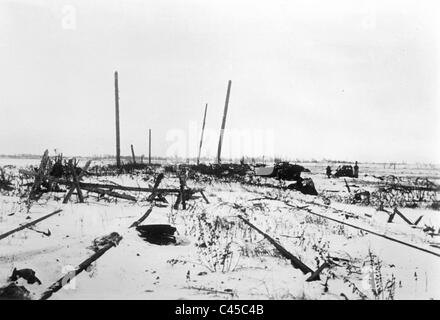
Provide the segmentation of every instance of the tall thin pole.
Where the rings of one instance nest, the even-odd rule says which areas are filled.
[[[151,164],[151,129],[149,129],[149,164]]]
[[[198,155],[197,160],[197,165],[199,165],[200,161],[201,151],[203,139],[205,126],[206,121],[206,117],[208,104],[206,102],[204,113],[202,128],[200,142]]]
[[[226,119],[228,108],[229,99],[230,95],[231,84],[231,80],[229,80],[228,85],[226,98],[225,103],[224,111],[221,128],[219,140],[218,148],[217,161],[219,165],[221,162],[221,152],[223,137],[225,127]]]
[[[116,131],[116,160],[117,166],[119,169],[121,164],[120,161],[120,137],[119,116],[119,99],[118,78],[118,73],[116,70],[114,74],[115,88],[115,111]]]
[[[136,164],[136,161],[134,149],[133,145],[131,143],[131,147],[132,159],[133,164]]]

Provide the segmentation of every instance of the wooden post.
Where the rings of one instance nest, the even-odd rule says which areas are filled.
[[[88,160],[81,172],[77,177],[77,184],[73,183],[70,188],[63,201],[64,204],[68,203],[68,201],[76,188],[78,191],[78,196],[81,189],[80,188],[79,183],[84,175],[85,175],[91,163],[91,160]]]
[[[132,158],[133,164],[136,164],[136,160],[135,156],[134,149],[133,145],[131,143],[131,148]]]
[[[164,174],[162,173],[158,173],[160,174],[156,177],[155,184],[154,184],[152,192],[147,199],[147,201],[153,201],[157,194],[157,190],[161,182],[164,177]]]
[[[115,111],[116,131],[116,164],[119,169],[121,164],[120,159],[120,137],[119,116],[119,99],[118,78],[118,73],[116,70],[114,74],[115,88]]]
[[[296,268],[300,269],[304,274],[312,273],[313,275],[313,270],[306,265],[288,251],[283,247],[275,240],[267,234],[262,231],[246,219],[244,218],[240,215],[236,216],[239,218],[244,222],[266,238],[270,243],[276,247],[276,248],[285,258],[290,260],[292,265]]]
[[[91,264],[99,258],[107,251],[113,247],[116,247],[122,239],[122,236],[115,232],[114,232],[107,236],[106,237],[106,243],[101,247],[91,256],[85,260],[76,267],[74,271],[69,272],[69,274],[61,278],[50,286],[42,295],[39,300],[46,300],[52,296],[52,295],[58,291],[65,285],[69,283],[75,277],[83,271],[87,269]]]
[[[219,165],[221,162],[221,152],[223,137],[223,135],[225,127],[226,119],[228,108],[229,99],[231,86],[231,80],[229,80],[228,85],[227,93],[225,103],[224,111],[221,128],[219,140],[218,148],[217,161]]]
[[[151,129],[149,129],[149,164],[151,164]]]
[[[197,165],[199,165],[200,161],[201,151],[203,139],[205,126],[206,121],[206,117],[208,104],[206,102],[205,108],[203,120],[201,135],[199,149],[197,160]]]

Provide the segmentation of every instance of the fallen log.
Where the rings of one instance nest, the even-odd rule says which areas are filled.
[[[133,196],[125,194],[119,193],[113,191],[96,188],[88,187],[82,187],[82,189],[87,190],[85,191],[97,193],[101,195],[105,195],[112,196],[112,197],[124,199],[132,201],[137,201],[137,198]]]
[[[10,231],[0,235],[0,240],[5,238],[19,231],[30,227],[62,211],[63,210],[59,209],[55,211],[42,217],[35,220]]]
[[[71,280],[88,267],[95,261],[99,258],[107,251],[111,248],[115,246],[122,240],[122,236],[116,233],[109,234],[115,236],[110,240],[98,250],[94,254],[77,266],[74,271],[68,274],[67,279],[66,276],[61,278],[50,286],[42,295],[39,300],[46,300],[52,296],[55,293],[61,289],[64,285],[69,284]]]
[[[154,187],[152,188],[135,187],[115,185],[111,184],[88,183],[84,182],[79,182],[80,187],[83,189],[87,187],[92,188],[97,188],[110,189],[126,191],[146,192],[150,192],[150,193],[154,191]],[[157,188],[156,191],[158,193],[180,193],[180,188]],[[59,179],[54,179],[53,181],[63,185],[67,185],[71,183],[70,181]],[[190,191],[194,193],[205,190],[201,188],[197,188],[195,189],[190,189]]]
[[[238,219],[239,218],[244,222],[266,238],[271,244],[275,246],[280,253],[287,259],[289,259],[294,267],[301,270],[304,274],[312,273],[313,275],[313,270],[306,265],[288,251],[283,247],[275,240],[267,234],[262,231],[246,219],[240,215],[238,215]]]

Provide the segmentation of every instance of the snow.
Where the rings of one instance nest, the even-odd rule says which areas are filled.
[[[66,286],[53,295],[51,299],[343,299],[388,299],[440,299],[440,257],[313,215],[307,211],[287,206],[285,202],[305,209],[419,246],[440,254],[440,250],[429,245],[440,241],[437,237],[428,235],[419,227],[411,227],[396,215],[393,223],[387,223],[388,214],[372,207],[338,202],[332,198],[328,207],[321,197],[308,196],[295,191],[285,191],[226,182],[200,183],[188,181],[189,187],[203,187],[210,203],[206,204],[201,197],[190,199],[187,210],[172,210],[175,196],[167,196],[169,206],[155,207],[143,224],[171,224],[177,228],[177,245],[160,246],[145,242],[130,225],[145,213],[149,206],[145,194],[131,192],[141,200],[136,203],[124,200],[111,201],[99,200],[90,193],[84,204],[78,203],[75,195],[67,205],[47,194],[27,212],[22,200],[16,196],[0,195],[0,234],[61,208],[62,212],[37,224],[34,229],[51,232],[50,237],[26,228],[0,241],[0,286],[6,285],[13,268],[32,268],[43,285],[30,285],[19,279],[36,300],[53,283],[94,253],[89,247],[95,238],[117,231],[123,238],[118,246],[112,248]],[[339,258],[332,267],[323,271],[319,281],[307,282],[309,276],[294,268],[268,241],[237,218],[239,214],[274,238],[290,252],[314,270],[329,256]],[[318,191],[340,195],[347,192],[343,179],[327,179],[325,172],[326,163],[302,164],[313,172],[306,175],[312,178]],[[365,172],[376,175],[387,174],[417,175],[439,177],[437,169],[399,165],[397,170],[371,165]],[[150,187],[153,183],[153,177],[126,174],[114,177],[86,178],[89,182],[109,181],[128,186]],[[438,211],[420,208],[401,208],[401,212],[412,221],[423,215],[420,225],[432,225],[438,230],[440,223]],[[14,159],[2,159],[1,165],[14,164],[15,170],[37,162],[28,163]],[[167,174],[160,187],[178,187],[178,179]],[[396,287],[377,295],[372,289],[376,286],[386,287],[387,283]],[[350,185],[372,180],[371,175],[357,179],[346,179]],[[263,196],[276,196],[279,200],[252,200]],[[223,265],[219,257],[226,252],[232,253]],[[347,218],[338,210],[349,212],[355,217]],[[204,241],[212,244],[206,247],[200,246]],[[369,266],[372,258],[376,272]]]

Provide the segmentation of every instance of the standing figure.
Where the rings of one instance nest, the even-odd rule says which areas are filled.
[[[354,177],[357,178],[358,178],[358,177],[359,170],[358,163],[356,160],[354,168]]]
[[[326,175],[329,177],[327,178],[331,178],[332,173],[331,168],[330,166],[327,166],[326,171]]]

